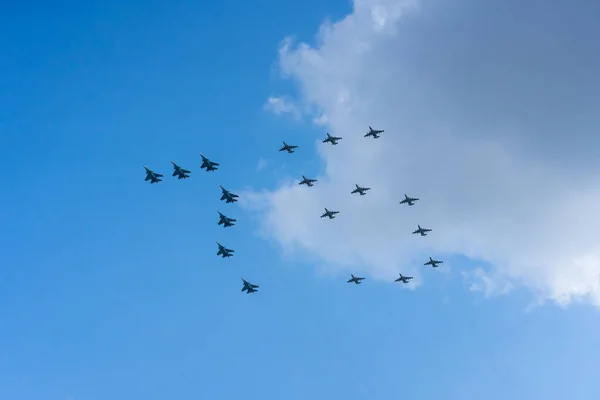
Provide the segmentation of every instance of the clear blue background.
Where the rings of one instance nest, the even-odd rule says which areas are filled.
[[[237,193],[248,187],[273,187],[280,177],[279,167],[285,164],[285,173],[318,173],[320,166],[312,148],[317,131],[304,123],[278,118],[261,110],[267,97],[295,89],[279,79],[274,66],[279,42],[289,33],[310,41],[324,17],[336,19],[351,11],[349,2],[308,0],[301,2],[223,0],[215,3],[142,1],[132,2],[38,2],[2,4],[0,26],[0,232],[0,400],[232,399],[413,399],[598,399],[597,370],[599,328],[592,310],[577,307],[565,310],[548,307],[524,314],[525,297],[518,293],[491,301],[467,291],[460,277],[430,279],[415,292],[380,283],[347,286],[344,280],[318,276],[312,267],[284,261],[277,247],[255,236],[256,223],[236,205],[220,202],[219,184]],[[153,186],[144,181],[143,164],[165,175],[164,182]],[[172,177],[170,159],[193,172],[190,179],[179,181]],[[217,173],[200,171],[200,152],[222,165]],[[217,226],[217,209],[239,221],[231,230]],[[241,276],[261,286],[259,292],[249,297],[241,292]],[[217,258],[215,240],[237,251],[231,259]],[[277,152],[283,139],[304,149],[291,156]],[[255,170],[261,156],[270,164],[262,171]]]

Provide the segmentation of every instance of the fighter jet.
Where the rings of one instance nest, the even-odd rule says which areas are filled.
[[[429,256],[429,261],[423,264],[426,266],[430,266],[434,268],[436,268],[440,265],[437,264],[441,264],[444,262],[442,261],[435,260],[430,257]]]
[[[414,198],[408,197],[405,193],[405,197],[401,202],[400,200],[400,204],[408,204],[409,206],[413,206],[416,201],[419,201],[419,198]]]
[[[362,196],[366,194],[366,190],[367,191],[371,189],[366,187],[360,187],[357,183],[356,185],[355,184],[356,188],[350,193],[353,194],[358,193]]]
[[[234,250],[225,248],[224,246],[217,242],[218,248],[218,253],[217,251],[216,255],[221,255],[222,258],[232,257],[233,256]]]
[[[259,287],[260,286],[256,285],[250,283],[242,278],[243,284],[243,289],[242,287],[241,291],[246,291],[247,295],[248,294],[256,292]]]
[[[322,141],[324,143],[330,143],[333,145],[337,145],[339,140],[343,139],[340,137],[331,136],[328,132],[327,134],[327,138]]]
[[[219,217],[218,225],[222,225],[225,227],[231,227],[235,225],[234,222],[236,222],[236,219],[226,217],[226,216],[218,211]]]
[[[294,153],[294,149],[298,147],[299,146],[293,145],[288,145],[284,140],[283,143],[283,147],[278,151],[286,151],[291,154],[292,153]]]
[[[306,178],[303,174],[302,177],[303,179],[300,183],[299,181],[299,185],[303,185],[304,184],[308,186],[308,187],[312,187],[317,180],[318,179],[312,179]]]
[[[222,195],[220,199],[220,200],[224,200],[227,202],[225,203],[230,203],[237,202],[238,195],[231,192],[230,192],[221,186],[220,187],[222,190]]]
[[[399,276],[400,277],[396,279],[395,282],[409,283],[410,280],[414,278],[409,276],[403,276],[400,272]]]
[[[420,225],[418,225],[418,229],[411,233],[416,234],[420,234],[422,236],[427,236],[427,232],[433,231],[431,229],[423,228],[420,227]]]
[[[334,216],[340,212],[338,211],[331,211],[326,208],[325,209],[325,213],[321,215],[321,218],[327,217],[330,219],[332,219],[336,217]]]
[[[366,279],[363,277],[355,277],[352,273],[351,275],[351,279],[348,280],[347,283],[352,283],[352,282],[356,284],[360,284],[362,280]]]
[[[191,172],[180,167],[172,161],[171,161],[173,165],[174,169],[172,176],[178,176],[178,179],[182,179],[189,178],[189,175]]]
[[[151,184],[157,183],[162,181],[162,179],[163,175],[154,172],[145,166],[144,166],[146,173],[145,181],[151,180],[150,181]]]
[[[369,131],[368,133],[364,135],[364,137],[368,137],[371,136],[375,139],[379,138],[380,137],[379,135],[385,131],[383,130],[376,130],[372,129],[369,125]]]
[[[202,160],[201,169],[206,169],[207,172],[211,171],[215,171],[218,170],[217,166],[219,166],[219,164],[215,162],[210,161],[210,160],[201,154],[200,153]]]

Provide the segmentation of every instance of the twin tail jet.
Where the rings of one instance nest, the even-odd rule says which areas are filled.
[[[294,149],[295,149],[299,146],[294,145],[290,145],[283,141],[283,147],[278,151],[286,151],[291,154],[292,153],[294,153]]]
[[[255,285],[250,283],[242,278],[243,284],[243,289],[242,287],[241,291],[246,291],[247,295],[248,294],[256,292],[259,287],[259,285]]]
[[[222,190],[222,195],[220,199],[220,200],[224,201],[225,199],[226,203],[233,203],[238,201],[237,199],[239,196],[225,189],[224,187],[220,186],[220,187]]]
[[[218,211],[219,217],[218,225],[222,225],[225,227],[231,227],[235,225],[234,222],[236,222],[236,219],[230,218],[226,216]]]
[[[369,132],[363,136],[365,137],[369,137],[370,136],[374,138],[372,139],[378,139],[380,136],[380,134],[386,132],[383,130],[375,130],[369,126]]]
[[[330,143],[333,145],[337,145],[339,140],[343,139],[340,137],[331,136],[328,132],[327,134],[327,138],[322,141],[324,143]]]
[[[355,184],[356,188],[350,193],[353,194],[358,193],[362,196],[366,194],[366,190],[367,191],[371,189],[366,187],[361,187],[357,184]]]
[[[321,218],[327,217],[330,219],[334,219],[336,214],[340,213],[338,212],[340,211],[331,211],[326,208],[325,209],[325,214],[324,212],[321,216]]]
[[[427,233],[432,231],[431,229],[423,228],[418,225],[418,229],[411,233],[414,234],[418,234],[422,236],[427,236]]]
[[[223,258],[232,257],[234,252],[234,250],[226,248],[224,246],[217,242],[218,247],[218,251],[216,254],[218,257],[219,255]]]
[[[206,169],[207,172],[211,171],[215,171],[219,169],[217,168],[219,164],[210,160],[201,154],[200,155],[202,159],[201,169]]]
[[[184,169],[180,167],[172,161],[170,162],[173,164],[174,170],[172,176],[176,176],[179,178],[177,179],[182,179],[189,178],[189,173],[190,175],[191,171]]]
[[[157,183],[162,181],[163,174],[156,173],[151,170],[145,166],[144,166],[146,173],[145,181],[150,181],[151,184]]]

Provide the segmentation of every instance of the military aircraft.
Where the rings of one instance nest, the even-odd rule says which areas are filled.
[[[428,265],[434,268],[436,268],[440,265],[437,264],[441,264],[444,262],[442,261],[435,260],[430,257],[429,256],[429,261],[423,264],[426,266],[428,266]]]
[[[332,219],[336,217],[334,216],[340,212],[338,211],[331,211],[326,208],[325,209],[325,213],[321,215],[321,218],[327,217],[330,219]]]
[[[315,182],[317,182],[317,179],[312,179],[306,178],[303,174],[302,177],[303,178],[301,182],[299,182],[299,185],[303,185],[304,184],[308,186],[308,187],[312,187]]]
[[[173,165],[174,169],[172,176],[178,176],[178,179],[182,179],[189,178],[189,175],[191,172],[180,167],[172,161],[171,161]]]
[[[405,197],[401,202],[400,200],[400,204],[408,204],[409,206],[413,206],[416,201],[419,201],[419,198],[414,198],[408,197],[405,193]]]
[[[250,283],[244,279],[242,277],[243,285],[243,289],[242,287],[241,291],[246,291],[247,295],[248,294],[256,292],[259,287],[260,286],[256,285]]]
[[[215,171],[218,170],[217,166],[219,166],[219,164],[215,162],[210,161],[210,160],[201,154],[200,153],[202,160],[201,169],[206,169],[207,172],[211,171]]]
[[[225,248],[224,246],[217,242],[218,248],[218,253],[217,251],[216,255],[221,255],[222,257],[223,258],[232,257],[234,252],[234,250]]]
[[[218,211],[219,217],[218,225],[222,225],[225,227],[231,227],[235,225],[234,222],[236,222],[236,219],[226,217],[226,216]]]
[[[278,151],[286,151],[291,154],[292,153],[294,153],[294,149],[298,147],[299,146],[293,145],[288,145],[284,140],[283,143],[283,147]]]
[[[427,232],[431,232],[433,230],[425,228],[421,228],[419,224],[418,227],[418,229],[411,233],[415,234],[419,234],[422,236],[427,236]]]
[[[375,139],[379,138],[380,137],[379,135],[385,131],[383,130],[376,130],[372,129],[369,125],[369,131],[368,133],[364,135],[364,137],[368,137],[371,136]]]
[[[222,190],[222,195],[220,199],[220,200],[224,200],[227,202],[225,203],[230,203],[237,202],[238,195],[230,192],[221,186],[220,187]]]
[[[347,283],[352,283],[352,282],[356,284],[360,284],[362,280],[366,279],[363,277],[355,277],[352,273],[351,275],[351,279],[348,280]]]
[[[366,190],[367,191],[371,189],[366,187],[360,187],[357,183],[356,185],[355,184],[356,188],[350,193],[352,194],[359,193],[361,196],[366,194]]]
[[[343,139],[340,137],[331,136],[328,132],[327,134],[327,138],[322,141],[324,143],[330,143],[333,145],[337,145],[339,140]]]
[[[400,272],[399,276],[400,277],[396,279],[395,282],[409,283],[410,280],[414,278],[409,276],[403,276]]]
[[[145,166],[144,166],[146,173],[145,181],[151,180],[150,181],[151,184],[157,183],[162,181],[162,179],[163,175],[154,172]]]

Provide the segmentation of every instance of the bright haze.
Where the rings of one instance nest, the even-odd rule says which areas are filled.
[[[322,162],[304,173],[320,180],[312,189],[296,185],[299,174],[270,192],[257,191],[249,204],[263,212],[262,234],[276,240],[286,251],[316,256],[327,270],[357,271],[388,282],[401,271],[420,276],[415,285],[426,283],[422,265],[430,256],[447,261],[441,269],[464,276],[472,289],[481,289],[488,295],[506,293],[521,286],[530,290],[536,303],[548,300],[564,305],[577,301],[600,305],[600,161],[598,157],[600,85],[597,75],[600,65],[600,53],[591,37],[592,16],[600,12],[600,5],[588,0],[571,7],[534,1],[507,1],[496,4],[481,1],[355,0],[352,13],[337,21],[324,23],[312,45],[289,37],[280,46],[278,65],[281,76],[294,82],[297,96],[271,97],[266,105],[278,114],[296,116],[301,112],[318,126],[314,147]],[[317,218],[324,206],[341,212],[333,222]],[[337,146],[320,143],[326,132],[343,137]],[[413,208],[398,204],[405,194],[422,199]],[[418,224],[434,230],[425,238],[410,235]],[[364,138],[369,126],[385,130],[379,139]],[[365,196],[349,195],[355,184],[372,188]],[[475,267],[466,269],[455,256],[464,256],[476,262]]]

